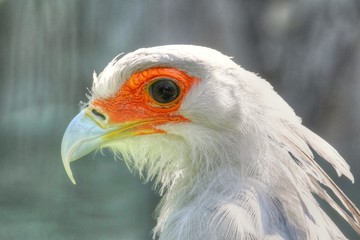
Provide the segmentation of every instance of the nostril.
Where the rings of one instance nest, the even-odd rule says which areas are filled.
[[[101,118],[101,120],[105,121],[106,119],[105,115],[96,110],[97,109],[92,109],[91,112],[96,116],[100,118]]]

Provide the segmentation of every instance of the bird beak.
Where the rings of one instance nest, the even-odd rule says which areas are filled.
[[[75,180],[70,167],[70,163],[86,155],[94,150],[100,146],[103,142],[100,137],[109,132],[109,129],[104,129],[94,120],[87,114],[86,109],[84,109],[71,121],[66,130],[63,137],[61,147],[61,152],[63,164],[65,168],[67,174],[73,184],[76,184]]]
[[[96,118],[89,108],[83,110],[71,121],[66,130],[63,137],[61,147],[61,152],[63,164],[67,174],[73,184],[76,184],[73,174],[70,167],[70,163],[77,160],[95,150],[117,140],[132,136],[156,133],[163,133],[163,131],[153,127],[156,121],[152,120],[135,120],[118,123],[110,123],[102,121]]]

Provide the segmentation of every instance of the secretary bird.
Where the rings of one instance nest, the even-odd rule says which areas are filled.
[[[157,211],[157,222],[153,237],[161,240],[272,239],[302,240],[307,239],[347,239],[319,204],[314,196],[320,197],[348,222],[355,231],[360,234],[360,214],[357,208],[314,160],[313,151],[331,164],[339,176],[344,175],[354,183],[349,166],[333,147],[303,125],[290,106],[275,92],[270,84],[255,74],[247,71],[236,64],[228,57],[210,48],[188,45],[168,45],[149,48],[143,48],[112,60],[98,76],[94,73],[94,79],[89,102],[71,122],[64,133],[61,149],[63,163],[70,180],[76,184],[70,168],[70,163],[97,149],[108,148],[125,161],[129,168],[137,172],[148,181],[153,180],[162,198]]]

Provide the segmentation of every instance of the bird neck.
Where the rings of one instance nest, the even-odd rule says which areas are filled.
[[[222,231],[212,232],[212,223],[220,222],[220,218],[227,218],[226,214],[227,208],[236,207],[236,211],[243,211],[245,216],[235,216],[244,219],[248,219],[254,222],[253,226],[259,226],[261,219],[255,219],[251,218],[252,211],[246,211],[246,209],[254,209],[259,211],[257,202],[258,196],[255,179],[247,178],[243,176],[243,172],[239,166],[226,165],[215,170],[207,170],[195,176],[191,175],[185,175],[174,184],[164,195],[158,208],[159,212],[157,225],[154,230],[155,234],[161,232],[161,239],[205,239],[206,235],[213,239],[215,235]],[[198,238],[191,235],[187,236],[188,232],[199,233]],[[219,236],[214,239],[224,239],[224,236]],[[185,229],[195,228],[192,232]],[[229,220],[234,217],[229,215]],[[229,240],[234,238],[225,238]]]
[[[189,167],[180,171],[169,185],[166,186],[166,191],[158,208],[158,223],[155,232],[162,232],[166,226],[181,219],[187,219],[188,214],[197,211],[197,209],[207,209],[211,212],[216,212],[217,203],[223,202],[234,203],[238,201],[240,196],[245,196],[250,199],[256,199],[259,182],[257,177],[262,174],[258,172],[256,166],[259,161],[258,157],[261,153],[261,150],[257,150],[255,146],[250,147],[256,151],[251,151],[247,148],[248,144],[240,141],[235,136],[224,141],[220,138],[214,138],[213,141],[207,141],[211,146],[206,146],[192,145],[192,149],[196,149],[188,154]],[[206,213],[197,213],[201,216]],[[259,141],[252,141],[258,144]],[[197,218],[196,213],[193,217]]]

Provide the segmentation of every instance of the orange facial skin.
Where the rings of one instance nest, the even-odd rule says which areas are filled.
[[[129,78],[116,94],[114,97],[107,99],[96,99],[91,103],[90,108],[96,109],[104,114],[107,118],[107,124],[112,125],[124,124],[131,123],[131,125],[138,125],[135,123],[139,123],[139,127],[137,129],[137,134],[160,133],[164,131],[155,128],[156,125],[173,122],[185,122],[190,120],[178,114],[177,110],[178,110],[184,98],[194,84],[198,82],[197,78],[189,76],[184,72],[175,68],[157,67],[135,73]],[[169,78],[176,82],[180,90],[179,96],[173,101],[169,103],[160,103],[154,100],[150,95],[148,91],[149,86],[158,78]]]

